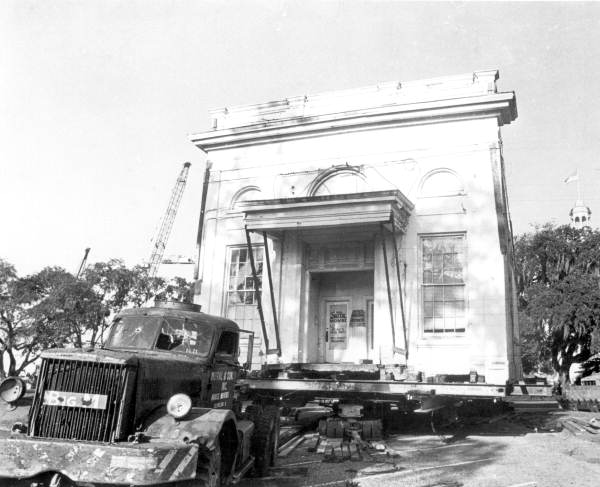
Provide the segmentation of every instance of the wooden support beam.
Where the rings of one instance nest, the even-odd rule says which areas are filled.
[[[255,295],[257,303],[257,307],[259,314],[265,347],[266,354],[269,352],[269,342],[265,322],[263,310],[262,306],[261,293],[261,289],[259,289],[259,281],[257,275],[253,252],[252,244],[251,242],[250,233],[247,227],[245,227],[245,230],[247,246],[251,267],[252,274],[253,278],[253,284],[255,288]]]
[[[402,286],[399,263],[399,255],[398,248],[396,240],[396,231],[395,227],[394,218],[392,217],[391,221],[391,225],[393,246],[395,254],[396,270],[400,303],[401,316],[403,331],[404,341],[405,357],[408,361],[409,350],[408,346],[407,331],[403,299]]]
[[[393,306],[390,283],[388,264],[387,251],[385,241],[385,237],[384,228],[383,224],[380,224],[380,230],[382,250],[383,250],[384,266],[386,280],[389,309],[391,326],[392,336],[392,342],[393,350],[396,351],[395,325],[394,323]]]
[[[267,233],[262,231],[264,243],[264,252],[269,284],[270,296],[272,308],[274,327],[275,333],[276,347],[273,351],[279,356],[281,356],[281,350],[280,337],[278,323],[276,306],[274,294],[273,282],[270,261],[270,256],[269,251]]]

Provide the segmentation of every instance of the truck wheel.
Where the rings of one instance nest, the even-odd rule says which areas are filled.
[[[255,458],[254,470],[255,476],[265,476],[268,472],[269,467],[274,465],[278,447],[279,429],[279,409],[275,406],[268,406],[264,408],[262,415],[257,420],[255,427],[255,432],[252,451]]]
[[[251,404],[246,407],[245,412],[245,418],[251,421],[256,425],[258,421],[258,420],[262,414],[262,407],[259,405]]]
[[[221,450],[218,438],[216,438],[213,451],[199,452],[197,468],[197,487],[221,487],[221,467],[222,459]]]

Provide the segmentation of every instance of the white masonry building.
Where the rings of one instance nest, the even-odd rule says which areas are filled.
[[[480,71],[464,75],[410,82],[394,82],[358,89],[295,97],[256,105],[229,107],[211,111],[212,129],[192,136],[193,143],[207,154],[210,169],[203,218],[195,300],[208,313],[224,315],[256,333],[264,362],[327,364],[393,364],[426,377],[442,374],[477,374],[479,380],[498,385],[521,376],[511,230],[507,200],[500,128],[517,118],[515,93],[497,91],[498,71]]]

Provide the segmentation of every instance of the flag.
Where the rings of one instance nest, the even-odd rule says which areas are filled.
[[[578,172],[578,170],[575,170],[575,171],[564,179],[564,183],[568,184],[579,179]]]

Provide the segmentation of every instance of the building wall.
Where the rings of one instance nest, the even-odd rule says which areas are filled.
[[[337,170],[349,177],[332,184],[337,192],[400,190],[414,205],[405,234],[398,240],[408,340],[408,368],[426,374],[465,374],[474,369],[490,383],[501,383],[521,372],[515,352],[518,340],[514,301],[514,282],[511,273],[510,226],[500,220],[507,218],[505,187],[496,180],[503,177],[500,156],[499,122],[496,116],[482,116],[475,119],[457,118],[450,120],[395,127],[358,130],[279,142],[275,141],[209,151],[208,156],[212,165],[199,267],[201,285],[196,300],[208,313],[225,314],[228,247],[245,245],[242,201],[246,199],[268,199],[310,196],[318,180]],[[282,346],[281,362],[311,361],[320,338],[314,320],[316,309],[311,294],[311,274],[306,268],[306,245],[295,231],[286,231],[281,238],[269,241]],[[436,335],[424,333],[421,276],[421,236],[446,235],[466,235],[466,291],[467,323],[465,333]],[[391,349],[391,328],[380,236],[374,236],[374,347],[367,358],[377,363],[403,363],[405,359]],[[396,343],[403,346],[402,324],[394,268],[391,261],[389,266],[396,326]],[[455,178],[456,186],[449,191],[443,186],[432,192],[426,181],[441,170],[449,181]],[[263,272],[263,305],[270,338],[273,332],[267,281]],[[262,237],[252,233],[253,244],[262,245]]]
[[[241,212],[235,210],[234,198],[242,188],[251,188],[247,194],[257,199],[304,196],[319,172],[337,165],[361,166],[367,187],[373,190],[400,189],[415,205],[406,234],[400,244],[401,259],[406,263],[406,315],[409,325],[410,362],[414,368],[430,374],[467,372],[471,370],[485,371],[486,376],[506,375],[508,365],[506,337],[505,271],[499,243],[498,227],[493,190],[491,153],[498,145],[498,128],[494,119],[488,119],[347,134],[223,151],[211,155],[213,171],[209,188],[202,265],[203,290],[198,300],[208,312],[223,313],[227,246],[245,244]],[[463,336],[452,337],[424,336],[420,328],[419,235],[457,233],[467,234],[467,296],[469,315],[467,330]],[[283,262],[285,282],[276,287],[280,296],[280,317],[284,357],[292,361],[302,360],[307,342],[295,334],[304,328],[298,320],[302,313],[302,265],[303,251],[301,242],[288,237],[285,241]],[[440,169],[450,169],[464,186],[464,194],[456,196],[425,197],[420,194],[420,187],[427,174]],[[387,295],[384,277],[376,271],[375,314],[381,315],[375,336],[384,360],[393,360],[384,344],[390,341],[389,323],[386,328]],[[380,245],[376,245],[377,270],[382,268]]]

